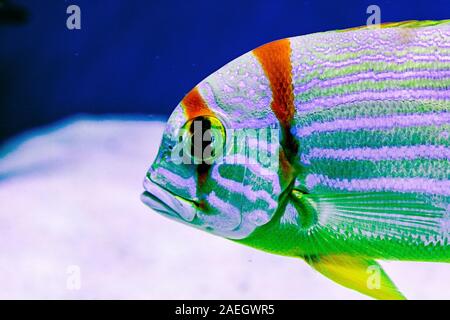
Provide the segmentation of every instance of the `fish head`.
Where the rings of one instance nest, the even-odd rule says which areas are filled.
[[[275,214],[282,189],[278,173],[279,143],[279,131],[278,123],[270,113],[270,89],[264,89],[261,81],[265,81],[262,75],[263,71],[251,66],[251,57],[242,56],[203,81],[187,94],[169,117],[158,153],[146,176],[144,183],[145,191],[142,196],[143,202],[158,212],[168,217],[212,233],[231,239],[242,239],[248,236],[257,228],[269,222]],[[241,70],[244,64],[247,68],[243,75]],[[249,91],[243,90],[242,81]],[[226,73],[235,76],[225,78]]]

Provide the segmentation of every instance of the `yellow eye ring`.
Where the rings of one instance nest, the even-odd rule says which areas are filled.
[[[188,143],[187,152],[194,164],[211,164],[215,161],[223,156],[223,154],[226,138],[226,131],[221,121],[217,117],[211,116],[198,116],[186,122],[182,129],[184,129],[183,140]]]

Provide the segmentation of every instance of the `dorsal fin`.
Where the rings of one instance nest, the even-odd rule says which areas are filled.
[[[447,20],[426,20],[420,21],[416,20],[412,20],[397,22],[390,22],[382,23],[378,26],[381,28],[392,28],[396,27],[407,28],[417,28],[433,26],[450,23],[450,19],[445,19]],[[373,28],[376,25],[371,25],[369,26],[365,25],[363,26],[355,27],[346,29],[338,30],[335,31],[342,32],[360,30]]]

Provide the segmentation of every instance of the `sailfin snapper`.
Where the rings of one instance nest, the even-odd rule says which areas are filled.
[[[357,28],[319,33],[274,41],[253,50],[230,62],[194,87],[175,109],[168,121],[157,157],[146,175],[142,200],[153,209],[168,217],[225,238],[271,253],[303,259],[317,271],[342,285],[378,299],[405,299],[376,260],[388,260],[450,262],[450,21],[413,21],[385,24],[378,28]]]

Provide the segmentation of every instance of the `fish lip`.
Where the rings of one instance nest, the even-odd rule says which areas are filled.
[[[197,205],[196,201],[184,198],[172,192],[162,185],[154,181],[147,175],[143,183],[145,191],[141,196],[141,200],[147,205],[158,212],[168,214],[173,217],[175,217],[187,222],[192,222],[197,214]]]
[[[181,218],[174,210],[148,191],[144,191],[141,195],[141,201],[152,209],[158,212],[168,216],[177,218]]]

